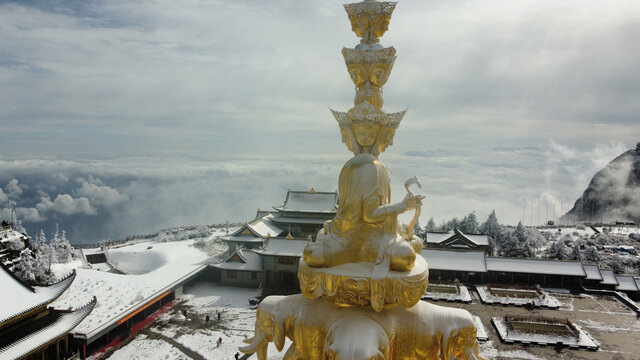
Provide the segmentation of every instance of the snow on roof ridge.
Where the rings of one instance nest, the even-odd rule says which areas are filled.
[[[91,313],[97,303],[97,298],[94,296],[91,300],[84,305],[72,310],[55,310],[62,315],[55,322],[28,335],[8,345],[4,349],[0,349],[0,354],[9,358],[20,358],[37,348],[55,338],[63,334],[72,330]]]
[[[3,318],[0,318],[0,322],[5,322],[13,319],[21,315],[37,308],[51,303],[61,296],[69,287],[75,278],[76,277],[76,273],[75,269],[66,277],[54,283],[43,286],[29,286],[20,280],[3,265],[2,269],[8,273],[13,279],[18,280],[18,283],[25,287],[27,291],[30,291],[29,296],[33,298],[40,297],[37,301],[30,306],[12,314],[5,314]]]

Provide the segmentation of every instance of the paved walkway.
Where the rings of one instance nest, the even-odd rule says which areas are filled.
[[[208,360],[196,352],[193,351],[171,338],[157,332],[155,332],[149,329],[145,329],[142,333],[144,333],[150,337],[148,338],[160,339],[170,344],[192,359],[195,360]]]

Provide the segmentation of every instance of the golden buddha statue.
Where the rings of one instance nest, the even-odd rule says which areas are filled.
[[[409,188],[413,184],[420,184],[415,176],[404,183],[407,194],[400,202],[391,202],[390,173],[378,156],[393,144],[393,137],[406,111],[386,114],[383,110],[382,88],[389,77],[395,58],[395,49],[381,47],[379,39],[387,29],[395,3],[366,0],[357,3],[344,5],[356,35],[362,39],[355,49],[342,49],[349,74],[356,88],[355,106],[346,112],[331,111],[339,124],[342,141],[354,155],[343,167],[338,178],[339,198],[337,215],[320,229],[315,242],[308,243],[299,262],[298,277],[302,294],[287,296],[270,296],[264,299],[258,308],[254,337],[244,340],[248,345],[239,349],[245,353],[256,353],[258,360],[266,360],[268,344],[274,341],[277,351],[283,351],[286,337],[292,341],[283,358],[289,360],[320,359],[355,360],[479,359],[474,320],[467,311],[429,304],[420,300],[426,291],[428,283],[428,264],[422,256],[415,256],[422,252],[422,241],[413,234],[412,228],[420,213],[423,196],[413,194]],[[398,223],[398,214],[415,209],[414,218],[409,225]]]
[[[418,238],[405,239],[398,231],[397,216],[405,211],[415,209],[421,205],[422,196],[409,194],[400,202],[391,203],[390,178],[387,168],[378,158],[379,153],[383,152],[392,142],[395,131],[404,113],[386,114],[366,102],[358,105],[345,114],[333,111],[340,125],[343,138],[348,148],[354,152],[354,156],[346,162],[339,175],[339,206],[337,214],[333,220],[327,222],[316,238],[316,242],[310,244],[304,249],[303,258],[308,267],[330,267],[347,263],[370,262],[386,266],[387,270],[408,271],[412,269],[416,254],[421,251],[422,243]]]

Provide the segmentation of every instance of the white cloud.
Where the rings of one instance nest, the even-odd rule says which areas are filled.
[[[18,185],[19,181],[18,180],[14,178],[14,179],[10,180],[8,184],[5,187],[8,193],[8,197],[13,199],[17,199],[23,192],[22,188]]]
[[[37,208],[27,208],[21,207],[15,209],[16,217],[21,220],[25,222],[42,222],[46,221],[46,218],[41,216]]]
[[[102,185],[99,179],[94,179],[90,176],[88,181],[81,179],[81,187],[76,191],[77,195],[88,198],[93,204],[97,205],[112,206],[128,201],[129,199],[128,195],[121,194],[115,189],[106,185]]]
[[[92,207],[89,201],[86,197],[74,198],[68,194],[59,194],[53,202],[47,197],[43,197],[36,207],[40,212],[46,212],[51,211],[60,213],[66,215],[82,214],[91,215],[97,214],[96,209]]]

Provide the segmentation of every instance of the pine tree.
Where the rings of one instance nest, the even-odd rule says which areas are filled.
[[[46,240],[47,242],[46,236],[43,230],[41,228],[38,234],[37,234],[35,238],[34,247],[36,250],[40,250],[44,246],[46,246]]]
[[[426,224],[425,231],[428,232],[432,232],[436,231],[436,225],[434,220],[432,216],[428,221],[427,226]]]
[[[567,242],[571,243],[571,239],[568,235],[559,239],[552,243],[551,247],[549,249],[549,258],[553,259],[564,260],[571,258],[571,247],[567,246]]]
[[[522,224],[522,222],[519,222],[516,228],[513,233],[517,237],[519,241],[522,241],[527,238],[526,237],[524,227]]]
[[[480,226],[481,233],[487,235],[492,238],[497,242],[500,237],[502,230],[500,226],[494,210],[493,210],[484,223]]]
[[[583,257],[586,261],[597,263],[601,260],[601,258],[596,247],[591,245],[587,246],[585,251]]]
[[[581,261],[583,257],[582,256],[580,248],[580,244],[579,246],[578,242],[575,242],[572,249],[572,254],[571,256],[574,260]]]
[[[464,217],[461,223],[461,229],[463,233],[468,234],[478,234],[480,233],[478,229],[479,225],[478,221],[474,210],[474,212],[472,212],[468,215]]]

